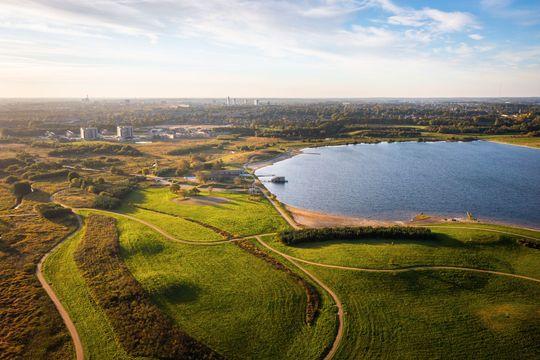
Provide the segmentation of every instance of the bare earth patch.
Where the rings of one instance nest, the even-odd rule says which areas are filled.
[[[313,228],[322,227],[345,226],[381,226],[402,225],[405,223],[401,221],[386,221],[337,215],[326,214],[294,207],[286,205],[287,209],[291,212],[295,221],[299,224],[308,227],[315,227]]]
[[[229,203],[230,201],[229,199],[221,197],[205,196],[192,196],[194,197],[184,198],[176,198],[172,200],[180,204],[189,205],[212,205]]]

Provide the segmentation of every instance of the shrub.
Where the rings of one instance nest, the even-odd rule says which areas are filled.
[[[35,209],[39,214],[45,218],[50,219],[54,219],[64,217],[73,214],[72,210],[64,207],[58,204],[52,203],[44,203],[36,205]]]
[[[121,202],[118,198],[101,193],[101,194],[96,197],[93,205],[95,208],[108,210],[113,209],[119,206]]]
[[[87,155],[91,154],[98,155],[113,155],[136,156],[141,156],[142,154],[139,150],[129,145],[124,145],[104,143],[94,143],[92,144],[62,145],[55,149],[49,152],[49,156],[66,156]]]
[[[300,243],[311,242],[341,240],[355,240],[371,238],[400,239],[428,239],[432,237],[431,229],[426,228],[401,226],[379,227],[364,226],[362,227],[345,227],[295,230],[286,230],[279,233],[279,238],[284,244],[291,245]]]
[[[115,219],[98,215],[90,215],[87,220],[86,231],[83,236],[81,243],[75,253],[75,260],[85,279],[96,301],[108,317],[122,345],[131,356],[164,359],[221,359],[222,357],[203,344],[190,337],[179,328],[152,303],[148,295],[142,287],[135,279],[120,257],[120,248]]]
[[[26,195],[31,193],[32,189],[30,183],[26,181],[18,181],[13,184],[13,192],[16,197],[20,199],[21,198]]]

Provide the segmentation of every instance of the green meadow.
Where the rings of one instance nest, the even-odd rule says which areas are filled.
[[[274,232],[284,229],[288,226],[266,199],[251,200],[249,195],[246,194],[214,191],[210,196],[207,192],[202,192],[200,196],[185,200],[172,193],[166,188],[149,188],[134,192],[126,201],[126,205],[121,208],[122,212],[131,213],[135,216],[144,216],[148,215],[137,213],[132,205],[141,206],[145,208],[200,221],[211,225],[237,236],[243,236]],[[210,199],[210,201],[200,203],[206,199]]]
[[[266,237],[272,246],[289,255],[316,262],[335,265],[381,269],[428,265],[441,265],[460,266],[493,270],[532,276],[540,279],[540,266],[538,266],[538,250],[523,246],[516,243],[521,234],[540,239],[540,232],[501,226],[478,224],[449,224],[430,227],[437,236],[432,240],[366,239],[355,241],[330,241],[299,244],[292,246],[286,246],[272,237]],[[503,234],[492,230],[506,232],[510,234]]]
[[[323,296],[323,307],[314,326],[305,325],[305,313],[306,295],[303,289],[283,272],[275,270],[266,263],[232,244],[224,244],[213,246],[197,246],[182,244],[166,239],[145,225],[111,214],[118,219],[122,256],[129,269],[159,307],[186,332],[228,358],[235,359],[256,357],[262,359],[286,358],[293,359],[310,359],[320,357],[328,345],[332,343],[335,330],[335,311],[330,300]],[[92,300],[84,281],[73,259],[73,255],[80,238],[76,237],[62,245],[46,262],[47,278],[54,284],[54,289],[74,319],[89,358],[109,359],[126,358],[126,354],[115,340],[114,332],[105,315]]]
[[[422,271],[394,274],[356,272],[323,268],[307,265],[308,269],[318,276],[337,293],[343,303],[346,318],[344,339],[336,357],[338,359],[461,359],[536,359],[540,351],[540,287],[538,283],[499,276],[466,273],[458,271]]]

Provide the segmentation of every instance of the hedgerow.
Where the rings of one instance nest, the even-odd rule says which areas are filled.
[[[91,155],[113,155],[136,156],[141,156],[142,154],[139,150],[129,145],[112,144],[104,143],[91,143],[89,144],[65,145],[59,145],[59,147],[53,150],[48,153],[49,156],[60,156]]]
[[[87,220],[86,229],[81,242],[75,253],[75,260],[85,279],[95,300],[103,309],[110,320],[121,343],[129,354],[133,356],[166,359],[221,359],[222,357],[206,346],[187,335],[180,329],[153,304],[145,291],[133,277],[125,264],[120,258],[119,242],[115,219],[99,215],[90,215]]]
[[[401,239],[428,239],[433,236],[431,230],[427,228],[404,226],[378,227],[366,226],[361,227],[344,227],[294,230],[285,230],[279,233],[279,239],[284,243],[288,245],[310,242],[328,241],[337,240],[356,240],[370,238]]]

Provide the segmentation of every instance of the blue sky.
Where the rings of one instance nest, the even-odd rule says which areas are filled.
[[[324,97],[420,97],[461,96],[540,96],[540,0],[427,1],[415,0],[324,0],[319,1],[193,0],[3,0],[0,4],[0,97],[116,97]]]

